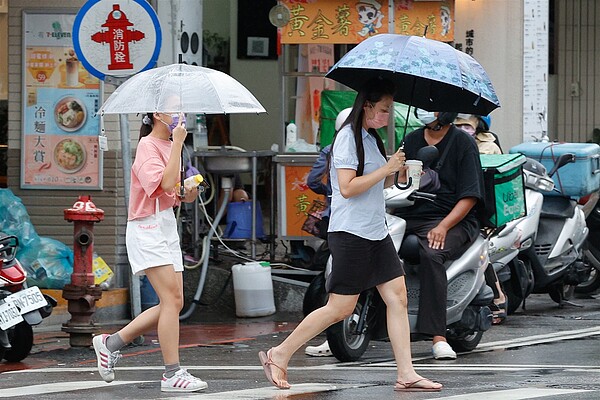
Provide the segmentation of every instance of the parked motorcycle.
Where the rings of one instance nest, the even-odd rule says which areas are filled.
[[[53,308],[57,303],[52,297],[41,293],[38,287],[27,287],[26,280],[26,272],[16,258],[18,243],[17,237],[0,233],[0,360],[4,359],[10,362],[18,362],[29,356],[33,343],[33,331],[32,326],[36,325],[51,314]]]
[[[521,219],[518,226],[522,233],[519,260],[523,262],[527,271],[527,276],[519,278],[528,280],[528,291],[523,291],[512,280],[502,285],[509,299],[509,313],[515,310],[520,299],[524,299],[531,293],[548,293],[552,300],[561,305],[572,297],[575,287],[589,279],[591,268],[584,255],[584,251],[589,229],[586,225],[586,217],[582,206],[567,196],[550,196],[542,194],[555,190],[552,178],[555,172],[566,165],[575,161],[575,154],[565,153],[559,156],[549,173],[539,161],[528,158],[523,167],[526,189],[526,198],[528,213],[527,217]]]
[[[575,292],[582,294],[592,294],[600,288],[600,203],[597,202],[600,197],[600,192],[596,192],[579,203],[583,205],[583,209],[586,214],[586,224],[589,230],[589,234],[586,243],[584,254],[585,259],[590,266],[590,274],[587,280],[581,283],[575,287]]]
[[[488,253],[489,239],[480,235],[458,260],[447,261],[448,288],[447,317],[448,330],[447,339],[454,349],[460,351],[472,351],[480,341],[484,331],[491,327],[492,315],[488,306],[493,300],[493,292],[485,283],[484,272],[489,262]],[[352,315],[328,328],[326,332],[330,348],[334,356],[341,361],[354,361],[361,357],[371,340],[387,340],[386,306],[374,287],[361,294]],[[405,237],[406,221],[387,212],[386,221],[393,242],[404,262],[405,274],[408,296],[408,309],[412,340],[424,339],[416,331],[420,284],[418,275],[419,261],[417,236],[411,235]],[[391,208],[411,206],[415,200],[423,201],[434,199],[435,195],[420,192],[410,189],[400,190],[396,188],[385,189],[386,205]]]

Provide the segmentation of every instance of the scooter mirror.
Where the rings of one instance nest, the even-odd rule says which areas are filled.
[[[549,176],[552,177],[558,169],[565,165],[576,161],[576,157],[575,154],[571,153],[564,153],[559,156],[559,157],[552,168],[548,173]]]
[[[423,168],[429,167],[432,162],[439,157],[439,152],[436,146],[431,145],[420,148],[417,152],[416,157],[417,160],[421,160],[423,163]]]

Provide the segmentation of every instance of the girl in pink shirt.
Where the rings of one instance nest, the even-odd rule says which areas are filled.
[[[161,381],[161,391],[172,392],[192,392],[207,388],[206,382],[193,376],[179,366],[179,314],[183,306],[182,256],[173,208],[181,201],[192,203],[198,194],[197,188],[187,190],[181,199],[175,189],[180,180],[181,150],[187,134],[184,115],[155,112],[144,115],[135,159],[131,172],[131,182],[126,241],[129,261],[134,274],[147,276],[159,298],[159,304],[144,311],[126,326],[112,335],[103,334],[95,336],[93,340],[100,375],[107,382],[114,380],[114,367],[120,357],[121,348],[149,330],[157,329],[161,349],[166,369]]]

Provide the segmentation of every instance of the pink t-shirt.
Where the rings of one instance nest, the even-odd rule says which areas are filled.
[[[179,202],[174,192],[168,193],[164,192],[160,185],[166,165],[170,155],[172,144],[171,140],[164,140],[149,136],[141,138],[137,147],[135,160],[132,166],[131,175],[130,197],[129,202],[128,220],[134,220],[149,216],[156,212],[156,198],[159,202],[159,212],[172,207]]]

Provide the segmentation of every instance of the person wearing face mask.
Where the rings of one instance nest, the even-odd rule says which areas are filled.
[[[497,139],[489,130],[489,123],[479,116],[467,114],[459,114],[454,122],[457,127],[465,131],[475,138],[480,154],[503,154],[500,148],[495,142]],[[507,318],[507,298],[502,289],[500,282],[491,263],[486,270],[486,283],[492,288],[494,295],[494,301],[489,305],[492,312],[493,318],[492,322],[495,326],[504,323]]]
[[[500,147],[495,143],[496,137],[488,131],[479,127],[483,124],[481,118],[475,115],[467,114],[458,114],[458,115],[454,122],[454,125],[468,133],[475,138],[480,154],[502,154]]]
[[[291,356],[308,341],[331,325],[351,315],[361,292],[372,287],[376,287],[387,306],[387,327],[397,367],[395,391],[440,391],[443,385],[417,375],[412,365],[406,289],[403,266],[394,247],[385,222],[385,209],[383,189],[393,184],[396,171],[406,171],[404,152],[398,151],[387,160],[384,145],[376,130],[388,124],[393,103],[393,83],[382,79],[375,79],[370,81],[359,91],[349,116],[335,136],[331,147],[329,169],[332,191],[328,232],[328,241],[333,260],[332,271],[327,280],[326,287],[329,294],[327,304],[306,316],[292,333],[281,343],[266,352],[259,352],[259,358],[267,378],[273,385],[281,389],[289,389],[287,369]]]
[[[400,209],[394,213],[407,221],[406,234],[413,233],[418,237],[420,260],[419,274],[421,284],[417,328],[418,332],[432,337],[432,354],[437,359],[456,359],[456,354],[446,340],[447,277],[444,261],[458,258],[476,238],[479,233],[479,226],[474,207],[483,197],[484,192],[483,177],[478,149],[474,139],[467,133],[452,124],[456,117],[457,113],[431,112],[417,109],[417,117],[426,125],[410,133],[405,137],[404,148],[407,159],[415,159],[419,149],[429,145],[437,146],[440,156],[448,148],[444,162],[438,172],[441,186],[434,201],[417,201],[413,206]],[[407,179],[401,170],[399,181]],[[433,160],[432,165],[436,165],[438,160]]]
[[[137,337],[151,330],[157,330],[165,367],[161,382],[161,392],[192,392],[207,388],[207,384],[179,366],[179,314],[183,306],[182,256],[173,207],[181,202],[193,202],[198,194],[197,188],[185,190],[182,198],[176,187],[180,180],[181,150],[187,134],[184,115],[180,114],[155,112],[144,115],[134,162],[131,169],[131,179],[126,238],[127,253],[133,274],[147,276],[159,298],[159,304],[144,311],[123,328],[112,335],[102,334],[93,337],[93,346],[96,354],[99,374],[107,382],[114,381],[114,368],[120,357],[120,349]]]

